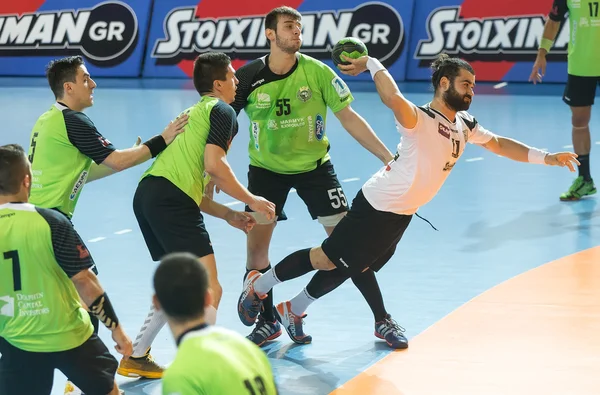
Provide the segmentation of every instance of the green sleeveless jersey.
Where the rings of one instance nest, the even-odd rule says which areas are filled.
[[[285,75],[274,74],[268,67],[268,56],[257,59],[240,68],[236,73],[239,83],[235,101],[232,105],[238,114],[243,108],[250,119],[250,139],[249,148],[250,164],[281,174],[293,174],[311,171],[323,162],[329,160],[329,142],[326,132],[327,107],[336,113],[350,104],[353,100],[350,90],[342,79],[327,65],[307,55],[297,53],[297,64]]]
[[[596,0],[554,0],[552,9],[549,14],[549,18],[558,22],[563,22],[568,12],[570,38],[568,46],[568,73],[575,76],[594,77],[600,77],[600,3]]]
[[[164,372],[162,380],[162,395],[198,395],[202,394],[271,395],[277,395],[276,387],[270,364],[264,352],[253,343],[235,332],[214,326],[202,326],[186,333],[180,337],[177,353],[173,362]]]
[[[205,186],[211,178],[205,171],[204,158],[206,144],[216,144],[227,152],[233,138],[237,132],[238,126],[235,112],[229,105],[214,97],[204,96],[198,103],[184,111],[190,117],[184,133],[180,134],[167,148],[158,155],[153,163],[143,175],[142,179],[148,176],[164,177],[189,196],[199,205],[202,199]]]
[[[116,149],[99,133],[90,119],[83,113],[72,110],[60,103],[56,103],[39,118],[32,129],[29,152],[29,159],[32,164],[33,179],[30,198],[30,202],[37,206],[45,208],[56,208],[69,217],[73,215],[76,205],[87,178],[92,162],[101,163]]]
[[[0,336],[16,348],[33,352],[55,352],[69,350],[80,346],[92,335],[93,329],[89,315],[81,306],[78,294],[70,278],[81,271],[93,267],[94,263],[84,244],[67,218],[55,210],[38,208],[28,203],[8,203],[0,206]]]

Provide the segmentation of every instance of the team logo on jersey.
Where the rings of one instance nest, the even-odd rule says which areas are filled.
[[[0,298],[0,302],[5,302],[5,304],[1,303],[0,304],[0,315],[4,316],[13,317],[14,317],[14,309],[15,303],[14,305],[15,300],[13,297],[7,296],[3,296],[1,297]]]
[[[173,8],[166,16],[163,22],[164,36],[159,38],[152,44],[151,56],[157,59],[157,64],[176,64],[183,59],[193,59],[199,53],[210,51],[221,51],[237,59],[249,60],[263,55],[270,45],[264,33],[264,16],[233,15],[227,18],[199,17],[195,7]],[[390,65],[398,59],[405,44],[404,26],[400,15],[395,8],[382,2],[365,2],[352,9],[309,11],[302,12],[303,34],[303,42],[301,52],[319,59],[330,59],[331,48],[343,37],[352,36],[360,39],[368,46],[370,55],[376,57],[385,65]]]
[[[307,86],[302,86],[304,87],[300,87],[297,93],[297,97],[300,101],[305,102],[306,102],[312,97],[312,93],[311,89]]]
[[[90,63],[102,66],[113,66],[121,63],[131,55],[138,38],[138,22],[135,13],[128,4],[118,1],[108,1],[91,8],[87,8],[55,11],[27,13],[20,15],[0,15],[0,56],[42,56],[55,55],[57,51],[75,54],[81,52],[89,59]]]
[[[319,114],[317,114],[315,120],[315,137],[320,141],[322,140],[325,134],[325,125],[324,118]]]
[[[425,63],[443,53],[460,56],[468,60],[496,60],[498,54],[502,54],[502,60],[515,61],[530,61],[535,58],[544,28],[544,15],[529,15],[488,18],[475,18],[463,19],[460,15],[460,6],[435,8],[428,17],[427,24],[428,39],[419,40],[414,57]],[[550,56],[564,60],[569,40],[569,23],[564,23],[559,32]]]
[[[269,94],[265,93],[257,93],[257,100],[256,107],[262,109],[271,107],[271,99]]]

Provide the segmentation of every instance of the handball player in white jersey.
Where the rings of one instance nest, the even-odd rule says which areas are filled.
[[[579,163],[574,153],[566,152],[551,154],[511,139],[499,136],[485,129],[467,111],[474,97],[475,72],[467,61],[441,54],[431,65],[434,96],[431,102],[421,106],[415,105],[402,95],[392,77],[378,60],[367,56],[357,59],[344,58],[351,64],[338,66],[343,73],[354,76],[369,69],[383,103],[393,111],[401,138],[395,158],[371,177],[354,198],[351,209],[321,246],[297,251],[289,255],[272,269],[263,274],[257,271],[249,273],[238,307],[248,309],[258,306],[269,290],[276,285],[315,270],[323,277],[323,291],[320,296],[332,291],[353,275],[366,270],[379,271],[394,254],[397,245],[415,213],[436,195],[465,149],[466,143],[476,144],[494,153],[516,161],[545,165],[568,167],[572,172]],[[294,341],[304,338],[303,324],[304,312],[316,298],[307,294],[306,289],[293,299],[294,303],[282,302],[276,311],[284,311],[277,317]]]

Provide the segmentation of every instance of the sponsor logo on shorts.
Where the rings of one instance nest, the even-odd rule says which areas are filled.
[[[44,11],[14,15],[0,15],[0,56],[42,56],[55,55],[57,51],[70,50],[79,50],[89,59],[90,63],[102,66],[113,66],[121,63],[128,58],[133,51],[138,35],[138,21],[135,13],[131,7],[124,2],[116,1],[108,1],[99,4],[92,8],[71,9],[55,11]]]

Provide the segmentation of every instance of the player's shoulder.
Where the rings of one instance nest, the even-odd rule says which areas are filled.
[[[213,106],[211,110],[211,114],[216,114],[221,116],[230,117],[235,119],[236,115],[235,111],[231,105],[219,99]]]
[[[427,116],[427,117],[432,119],[436,119],[436,112],[432,109],[430,108],[429,104],[424,105],[416,106],[420,113]]]
[[[32,210],[36,211],[49,225],[56,226],[67,226],[72,227],[70,220],[62,213],[54,209],[50,209],[32,205]]]
[[[467,126],[471,130],[475,128],[475,127],[478,123],[474,116],[468,112],[466,111],[461,111],[457,112],[457,116],[459,116]]]
[[[265,56],[258,58],[248,62],[240,67],[236,71],[236,76],[239,80],[251,78],[258,74],[262,70],[264,69],[266,65],[265,61],[266,55]]]
[[[304,68],[308,68],[316,70],[324,70],[328,71],[332,68],[322,61],[311,56],[299,52],[298,57],[299,65]]]
[[[90,127],[94,127],[94,124],[90,118],[86,114],[82,112],[73,110],[67,107],[67,108],[62,109],[62,111],[65,121],[69,121],[81,125],[85,125]]]

